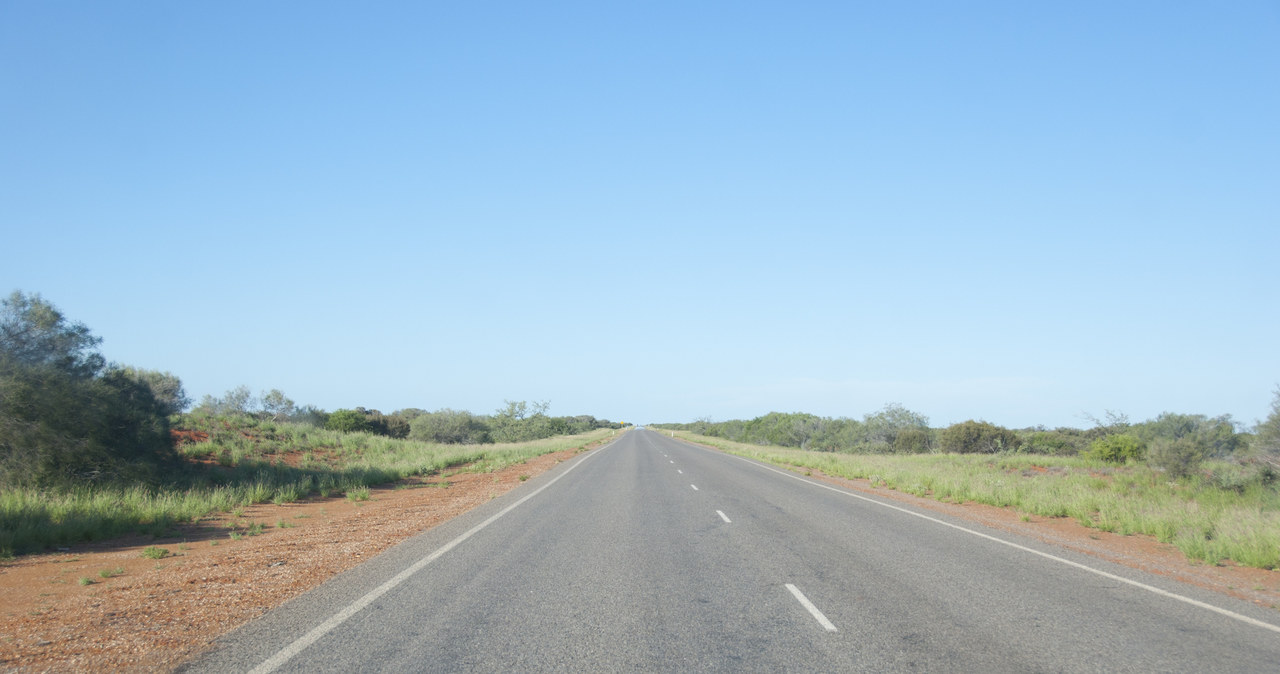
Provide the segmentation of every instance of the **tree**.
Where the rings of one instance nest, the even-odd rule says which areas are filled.
[[[1255,429],[1255,437],[1253,441],[1253,450],[1258,459],[1268,463],[1280,471],[1280,385],[1275,391],[1271,407],[1271,411],[1266,420],[1259,423]]]
[[[409,439],[445,444],[480,444],[490,442],[489,432],[482,420],[467,411],[458,411],[446,408],[435,412],[417,415],[410,423]]]
[[[866,434],[866,440],[873,451],[889,451],[894,445],[897,436],[900,431],[907,429],[928,429],[928,417],[911,411],[897,403],[889,403],[880,412],[865,415],[863,427]]]
[[[290,399],[279,389],[272,389],[271,391],[262,393],[260,400],[263,411],[277,421],[293,414],[295,407],[294,401]]]
[[[93,349],[101,342],[82,324],[68,322],[56,308],[39,297],[15,292],[0,305],[0,485],[50,487],[109,481],[156,483],[178,465],[168,427],[168,414],[174,401],[158,401],[149,384],[122,367],[104,371],[105,359]]]
[[[68,322],[58,310],[38,294],[28,296],[20,291],[15,291],[0,303],[0,368],[25,367],[48,367],[72,377],[81,379],[95,376],[104,368],[106,361],[96,350],[102,338],[93,336],[85,324]]]
[[[123,375],[148,387],[156,401],[167,416],[180,413],[190,406],[191,400],[187,395],[180,379],[171,373],[137,368],[130,366],[116,366],[112,368],[118,371]]]
[[[1021,444],[1020,438],[1011,430],[983,421],[968,420],[948,427],[942,430],[939,436],[939,445],[942,452],[965,453],[993,453],[1016,450]]]

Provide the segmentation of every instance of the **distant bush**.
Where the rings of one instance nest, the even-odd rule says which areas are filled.
[[[930,452],[933,448],[933,433],[931,429],[923,428],[907,428],[899,431],[894,438],[893,449],[895,453],[917,454]]]
[[[1148,458],[1150,465],[1165,472],[1169,477],[1176,478],[1184,477],[1191,474],[1199,468],[1205,458],[1202,446],[1193,437],[1185,436],[1177,439],[1159,438],[1150,446]]]
[[[365,414],[361,411],[348,409],[340,409],[330,413],[323,427],[328,430],[351,433],[350,432],[368,431],[370,426]]]
[[[1141,439],[1132,435],[1123,433],[1103,437],[1092,442],[1084,455],[1088,458],[1114,463],[1124,463],[1131,460],[1136,461],[1140,460],[1144,457],[1147,447],[1146,443]]]
[[[943,452],[960,453],[995,453],[1005,451],[1016,451],[1022,442],[1017,434],[1010,430],[984,421],[970,420],[955,424],[941,431],[939,435],[939,447]]]
[[[1075,429],[1066,429],[1060,428],[1052,431],[1040,430],[1031,432],[1024,438],[1020,451],[1026,453],[1059,456],[1070,456],[1078,454],[1088,446],[1083,431]]]
[[[410,423],[410,431],[408,437],[411,439],[444,444],[480,444],[490,442],[489,432],[482,420],[469,412],[443,409],[436,412],[417,415]]]

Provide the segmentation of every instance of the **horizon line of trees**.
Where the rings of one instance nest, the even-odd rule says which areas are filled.
[[[523,442],[561,435],[582,433],[601,428],[621,429],[627,424],[587,415],[565,416],[549,416],[550,401],[535,402],[504,400],[504,406],[489,415],[475,414],[469,411],[444,408],[433,412],[418,408],[406,408],[385,414],[378,410],[361,407],[343,408],[328,412],[310,405],[299,407],[280,390],[274,389],[255,397],[245,385],[228,390],[222,397],[206,395],[190,414],[198,416],[230,416],[243,415],[283,422],[298,423],[341,432],[364,432],[395,438],[446,444],[483,444]]]
[[[930,427],[927,417],[893,402],[861,419],[821,417],[812,414],[772,412],[750,420],[711,421],[705,418],[689,423],[651,424],[656,429],[683,430],[742,443],[847,453],[904,454],[935,453],[1021,453],[1066,456],[1079,455],[1115,463],[1143,460],[1175,477],[1188,474],[1208,459],[1227,459],[1260,465],[1271,479],[1280,476],[1280,387],[1276,388],[1269,416],[1249,433],[1229,415],[1216,416],[1165,412],[1145,422],[1131,423],[1125,415],[1108,411],[1104,419],[1090,418],[1095,424],[1089,429],[1037,427],[1013,430],[981,420],[968,420],[940,428]]]

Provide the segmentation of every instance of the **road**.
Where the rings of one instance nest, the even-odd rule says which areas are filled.
[[[691,445],[642,428],[531,480],[514,492],[416,537],[234,632],[210,655],[185,667],[188,671],[329,672],[372,671],[1018,671],[1263,672],[1280,668],[1280,613],[1009,534],[845,492],[769,466]]]

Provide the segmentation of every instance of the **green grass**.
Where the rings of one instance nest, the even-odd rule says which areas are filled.
[[[972,502],[1010,508],[1024,515],[1071,518],[1086,526],[1123,535],[1144,534],[1175,546],[1191,559],[1216,565],[1228,560],[1241,565],[1267,569],[1280,569],[1280,485],[1250,478],[1240,466],[1224,462],[1206,463],[1201,473],[1174,481],[1144,464],[1113,465],[1078,457],[1010,454],[988,455],[855,455],[751,445],[679,432],[675,435],[717,447],[729,452],[805,471],[817,470],[832,476],[868,480],[874,485],[948,502]]]
[[[114,538],[131,533],[164,537],[180,525],[194,523],[213,513],[244,512],[242,508],[264,502],[289,503],[313,496],[326,498],[418,476],[433,476],[451,469],[470,472],[495,471],[547,453],[580,448],[616,432],[605,428],[576,436],[551,438],[527,443],[484,445],[441,445],[359,433],[345,434],[305,426],[243,418],[229,424],[220,419],[204,420],[197,430],[209,433],[209,441],[180,447],[187,458],[215,460],[181,477],[181,483],[162,488],[103,486],[57,491],[22,488],[0,489],[0,558],[40,551],[52,547]],[[299,457],[300,465],[290,465],[281,459],[287,455]]]
[[[142,555],[145,558],[157,560],[162,559],[170,555],[170,552],[166,549],[155,546],[149,546],[143,550]]]

